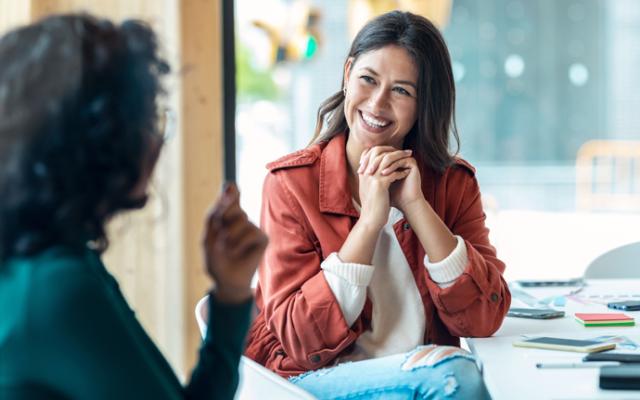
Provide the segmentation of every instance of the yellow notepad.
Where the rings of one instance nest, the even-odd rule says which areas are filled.
[[[515,342],[514,341],[513,346],[520,347],[527,347],[545,349],[589,353],[602,351],[612,349],[616,347],[616,343],[603,343],[598,341],[588,340],[581,340],[560,338],[548,337],[539,337]]]

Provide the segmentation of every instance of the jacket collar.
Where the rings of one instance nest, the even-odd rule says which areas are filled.
[[[347,133],[342,133],[332,137],[324,148],[321,155],[320,160],[319,195],[319,204],[321,212],[346,215],[353,217],[359,217],[359,213],[354,207],[348,179],[348,163],[346,153],[346,145]]]

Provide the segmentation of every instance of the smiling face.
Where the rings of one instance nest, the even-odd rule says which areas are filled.
[[[345,81],[346,93],[344,105],[345,117],[350,130],[348,147],[357,147],[359,151],[378,145],[389,145],[400,149],[404,139],[417,120],[417,90],[418,72],[415,63],[410,55],[404,48],[392,44],[384,47],[361,54],[356,60],[350,58],[345,65]]]

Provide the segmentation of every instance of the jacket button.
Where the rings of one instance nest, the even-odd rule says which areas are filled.
[[[491,301],[493,302],[497,302],[499,298],[499,297],[496,293],[492,293],[490,297]]]
[[[410,229],[410,224],[406,222],[403,224],[403,228],[405,231]]]
[[[310,355],[309,359],[312,363],[316,364],[320,362],[321,361],[321,357],[318,355],[316,354],[311,356]]]

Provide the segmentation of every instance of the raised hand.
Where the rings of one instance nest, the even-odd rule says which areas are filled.
[[[220,302],[235,303],[246,301],[252,296],[251,281],[268,242],[267,237],[253,224],[249,221],[246,214],[240,207],[238,190],[235,184],[227,184],[219,199],[209,212],[206,219],[203,246],[206,271],[216,284],[215,295]]]

